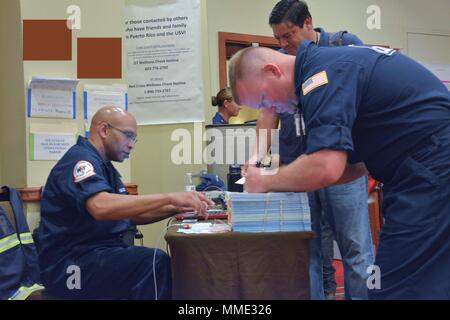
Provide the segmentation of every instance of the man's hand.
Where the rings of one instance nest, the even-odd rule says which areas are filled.
[[[254,149],[250,158],[245,164],[243,170],[244,174],[249,164],[250,165],[256,165],[257,161],[263,159],[266,155],[271,146],[272,134],[272,130],[273,130],[278,128],[279,118],[275,107],[270,107],[261,109],[257,122],[256,129],[256,143]]]
[[[175,207],[174,205],[174,211],[178,214],[190,212],[193,212],[194,210],[194,208],[190,207],[184,207],[186,206],[179,207]]]
[[[206,218],[208,217],[207,211],[209,206],[215,204],[211,200],[207,198],[204,194],[196,192],[182,192],[180,193],[174,193],[170,194],[171,202],[177,209],[180,208],[190,209],[200,216]]]
[[[241,175],[244,176],[245,176],[248,168],[252,166],[256,166],[258,159],[259,159],[257,155],[255,153],[254,155],[250,157],[250,159],[246,162],[245,163],[241,170]]]
[[[246,179],[245,187],[245,191],[253,193],[262,192],[266,192],[269,190],[268,189],[265,185],[265,181],[267,177],[261,174],[263,169],[258,168],[254,166],[250,165],[245,171],[244,175]]]

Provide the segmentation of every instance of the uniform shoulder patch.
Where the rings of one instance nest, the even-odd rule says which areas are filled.
[[[302,84],[302,88],[303,94],[304,96],[316,88],[326,84],[328,83],[328,79],[326,71],[321,71],[308,79]]]
[[[94,167],[89,161],[81,160],[83,161],[78,161],[73,170],[73,172],[74,182],[77,183],[82,181],[89,177],[96,175],[94,168]]]

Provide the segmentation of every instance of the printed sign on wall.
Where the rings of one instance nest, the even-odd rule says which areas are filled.
[[[128,97],[127,90],[125,85],[102,86],[100,85],[86,85],[84,89],[84,117],[87,122],[87,129],[89,129],[92,118],[99,109],[106,106],[113,106],[128,110]]]
[[[128,67],[127,73],[129,88],[129,109],[137,119],[139,124],[156,124],[167,123],[196,122],[204,120],[204,106],[202,68],[200,0],[176,0],[169,3],[146,7],[132,5],[126,6],[125,30]]]
[[[52,78],[41,78],[33,77],[29,84],[28,95],[28,117],[59,118],[70,118],[75,119],[76,115],[76,89],[78,82],[78,80]]]
[[[30,161],[39,160],[60,160],[61,158],[69,148],[75,144],[76,140],[76,134],[60,133],[30,133]]]

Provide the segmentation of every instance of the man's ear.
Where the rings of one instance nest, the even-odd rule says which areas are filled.
[[[303,28],[307,31],[309,31],[313,30],[313,26],[312,19],[311,17],[307,17],[304,22]]]
[[[101,138],[106,138],[107,134],[108,125],[104,122],[102,122],[97,125],[98,127],[98,133]]]
[[[281,77],[282,73],[280,67],[278,65],[271,63],[267,63],[269,64],[264,65],[263,69],[265,72],[269,72],[278,78]]]

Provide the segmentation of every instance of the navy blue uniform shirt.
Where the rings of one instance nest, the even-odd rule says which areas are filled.
[[[213,125],[224,124],[228,124],[228,123],[222,116],[219,112],[216,112],[216,113],[212,120],[213,124],[212,122]]]
[[[42,271],[50,272],[52,267],[60,261],[74,254],[79,254],[95,247],[124,245],[120,238],[121,234],[130,228],[130,220],[104,221],[96,221],[86,209],[86,201],[91,197],[100,192],[106,192],[120,194],[126,194],[126,189],[120,179],[120,175],[110,161],[104,161],[99,153],[87,139],[79,137],[76,145],[71,147],[51,171],[45,186],[41,202],[41,220],[39,228],[39,236],[41,247],[39,258]]]
[[[280,132],[280,145],[279,147],[280,159],[283,164],[289,164],[295,160],[304,152],[301,141],[296,134],[294,115],[287,113],[280,113],[279,118],[281,123]],[[351,44],[356,45],[362,45],[363,43],[356,35],[343,31],[330,33],[325,31],[323,28],[315,28],[314,30],[320,33],[320,37],[318,46],[323,47],[346,46]],[[279,51],[285,53],[283,49]]]
[[[295,78],[296,92],[299,97],[306,126],[307,146],[305,153],[309,154],[323,149],[346,150],[351,156],[349,160],[353,162],[363,161],[375,179],[384,182],[389,181],[401,161],[422,144],[434,133],[450,125],[450,93],[440,80],[424,67],[408,57],[389,49],[366,47],[349,47],[321,48],[307,40],[300,47],[297,54],[295,66]]]

